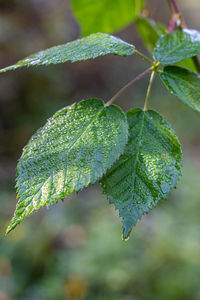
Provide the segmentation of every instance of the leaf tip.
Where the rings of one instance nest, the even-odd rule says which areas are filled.
[[[5,236],[7,236],[12,230],[13,229],[9,226],[8,226],[5,232]]]
[[[123,227],[122,240],[122,241],[126,241],[125,242],[129,240],[130,238],[130,236],[132,229],[128,231],[126,227]]]
[[[14,231],[14,228],[18,225],[19,221],[18,223],[14,218],[13,221],[12,219],[8,226],[5,232],[5,236],[7,236],[13,229]]]

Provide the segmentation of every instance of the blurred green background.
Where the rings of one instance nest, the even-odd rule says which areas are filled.
[[[84,62],[21,70],[2,74],[0,80],[0,300],[55,300],[59,299],[96,300],[133,300],[144,299],[153,300],[200,299],[200,120],[200,116],[186,107],[176,98],[169,94],[158,77],[154,83],[149,105],[165,116],[175,130],[183,146],[184,159],[183,168],[183,175],[176,190],[171,193],[167,201],[161,201],[158,207],[142,218],[133,230],[130,240],[126,242],[121,241],[121,221],[118,214],[101,193],[100,187],[96,185],[82,191],[78,195],[74,194],[63,202],[46,209],[42,209],[28,218],[9,235],[4,237],[5,229],[13,213],[16,204],[15,181],[15,171],[17,160],[21,156],[22,149],[36,129],[44,124],[47,118],[60,108],[85,98],[98,97],[107,100],[123,85],[147,67],[146,63],[135,57],[123,57],[108,56]],[[0,0],[0,67],[4,67],[33,52],[78,38],[80,29],[71,9],[70,0]],[[148,75],[136,85],[128,90],[117,102],[126,111],[132,107],[143,107]],[[199,0],[178,0],[189,27],[200,29],[199,19],[200,7]],[[170,16],[166,0],[147,0],[150,16],[167,25]],[[137,45],[138,49],[147,53],[133,24],[115,35]]]

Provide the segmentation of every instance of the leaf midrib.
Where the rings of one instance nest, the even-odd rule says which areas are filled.
[[[141,145],[142,147],[141,138],[143,133],[144,125],[145,116],[146,112],[144,110],[143,115],[141,127],[139,134],[139,139],[138,146],[136,150],[136,156],[135,163],[133,169],[134,169],[133,178],[133,188],[134,189],[135,185],[136,175],[137,177],[136,172],[137,166],[139,159],[138,161]],[[132,199],[135,193],[133,190]]]

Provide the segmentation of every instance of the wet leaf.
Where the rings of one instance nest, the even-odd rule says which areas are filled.
[[[45,205],[49,205],[68,195],[85,187],[90,183],[95,183],[118,158],[123,151],[128,138],[128,126],[125,114],[119,107],[112,105],[106,107],[100,99],[89,99],[62,109],[47,121],[46,125],[37,131],[24,149],[17,167],[17,188],[19,201],[13,218],[7,230],[7,234],[28,215],[34,211]]]
[[[137,29],[143,41],[150,53],[152,53],[157,41],[160,37],[160,36],[166,32],[166,28],[162,24],[154,22],[153,20],[143,17],[139,17],[138,19],[137,17],[136,23]]]
[[[140,109],[132,109],[127,114],[129,126],[129,140],[124,152],[118,160],[101,180],[102,187],[110,202],[114,204],[119,211],[119,215],[123,218],[123,226],[124,230],[123,237],[127,239],[132,228],[142,216],[157,204],[160,199],[165,199],[171,189],[176,187],[176,183],[180,175],[181,162],[182,158],[181,147],[177,138],[174,132],[166,121],[157,113],[151,110],[145,112]]]
[[[154,51],[154,56],[155,60],[160,61],[163,65],[171,64],[175,63],[193,56],[200,54],[200,32],[192,29],[185,29],[182,31],[176,31],[170,34],[166,34],[162,36],[161,37],[158,41]]]
[[[14,65],[5,68],[0,70],[0,72],[5,72],[9,70],[14,70],[18,68],[25,67],[44,65],[55,64],[63,63],[68,61],[75,62],[94,58],[108,54],[114,54],[119,55],[126,56],[134,54],[134,48],[132,44],[127,43],[122,40],[111,35],[101,33],[97,33],[89,36],[85,38],[80,39],[61,45],[50,48],[27,57],[24,59],[19,61]]]
[[[163,72],[160,74],[161,78],[169,90],[187,105],[193,109],[200,112],[200,75],[183,68],[175,66],[169,66],[165,67]]]
[[[144,5],[144,0],[114,0],[116,1],[106,0],[97,1],[91,0],[72,0],[72,7],[79,22],[82,28],[83,36],[96,32],[102,32],[111,33],[115,31],[119,30],[131,23],[139,14]]]

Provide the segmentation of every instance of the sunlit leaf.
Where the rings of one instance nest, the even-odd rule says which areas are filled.
[[[170,34],[166,34],[162,36],[161,37],[158,41],[154,51],[154,57],[157,61],[161,61],[162,64],[166,65],[175,63],[193,56],[200,54],[200,32],[192,29],[185,29],[182,31],[176,31]]]
[[[49,206],[68,195],[85,187],[90,183],[95,183],[118,158],[123,151],[128,138],[128,126],[125,114],[120,108],[114,105],[109,106],[105,106],[101,100],[97,99],[89,99],[62,109],[47,121],[46,125],[37,131],[24,149],[17,167],[17,187],[19,200],[17,206],[14,216],[7,230],[7,234],[28,215],[34,211],[45,205]]]
[[[142,216],[157,204],[160,199],[165,199],[171,189],[176,187],[176,183],[180,175],[181,162],[182,156],[180,144],[174,132],[166,121],[157,113],[151,110],[145,112],[140,109],[133,109],[127,113],[129,128],[129,140],[124,152],[119,159],[107,173],[101,181],[104,193],[106,194],[110,202],[114,204],[119,211],[119,215],[123,218],[123,226],[124,230],[123,235],[124,239],[128,238],[132,228]]]
[[[187,58],[189,59],[186,59],[180,62],[174,64],[177,66],[184,68],[186,68],[193,72],[196,72],[196,68],[194,62],[192,58]]]
[[[169,90],[187,105],[193,109],[199,111],[200,113],[200,75],[183,68],[175,66],[168,66],[166,67],[165,67],[163,72],[160,74],[161,78]]]
[[[144,5],[144,0],[102,0],[98,1],[90,0],[72,0],[72,7],[79,22],[82,28],[83,35],[88,35],[95,32],[102,32],[111,33],[118,30],[122,29],[133,21],[139,14]]]
[[[91,59],[108,54],[112,54],[126,56],[134,54],[134,48],[132,44],[127,43],[122,40],[111,35],[100,33],[96,33],[84,38],[80,39],[61,45],[50,48],[27,57],[24,59],[17,62],[16,64],[0,70],[0,72],[5,72],[9,70],[14,70],[18,68],[25,67],[44,65],[55,64],[63,63],[69,61],[73,63],[74,62]]]

